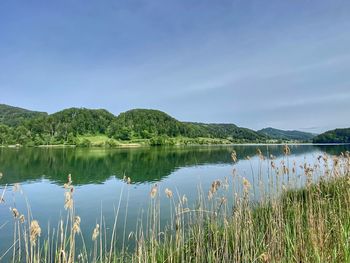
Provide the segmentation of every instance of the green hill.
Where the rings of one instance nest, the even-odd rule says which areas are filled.
[[[313,142],[316,143],[350,143],[350,128],[345,128],[343,129],[336,129],[324,132],[325,133],[320,134],[314,138],[313,137]]]
[[[48,113],[33,111],[17,107],[15,107],[3,104],[0,104],[0,123],[10,126],[16,126],[25,121],[28,120],[42,116],[46,116],[47,114]]]
[[[21,119],[14,125],[12,127],[7,125],[0,125],[0,145],[16,144],[27,145],[31,146],[46,144],[77,144],[77,139],[78,135],[93,134],[104,134],[112,121],[116,119],[114,115],[105,110],[98,109],[96,110],[80,108],[70,108],[50,115],[42,114],[38,114],[29,118]]]
[[[256,132],[246,128],[242,128],[232,124],[210,124],[190,122],[182,122],[159,110],[145,109],[135,109],[124,112],[116,116],[109,112],[103,109],[69,108],[50,115],[18,108],[7,106],[3,108],[4,121],[0,126],[0,145],[18,144],[31,146],[40,145],[58,145],[63,144],[87,146],[91,145],[108,145],[110,146],[122,143],[138,143],[154,145],[173,144],[208,144],[227,143],[234,142],[238,143],[247,142],[265,142],[269,137],[265,134]],[[9,126],[9,122],[11,114],[18,117]]]
[[[226,138],[231,140],[254,141],[260,141],[268,139],[265,135],[261,135],[254,131],[246,128],[242,128],[237,126],[233,124],[217,124],[211,123],[207,124],[203,123],[186,123],[192,125],[202,133],[201,136],[205,137],[220,138]]]
[[[111,113],[106,110],[102,109],[71,108],[57,112],[49,116],[48,115],[48,120],[54,124],[58,131],[62,130],[67,133],[72,132],[74,135],[79,134],[91,134],[106,133],[109,126],[116,117]]]
[[[238,127],[233,124],[210,124],[187,122],[183,122],[179,121],[165,113],[157,110],[141,109],[135,109],[120,114],[110,127],[108,131],[108,136],[120,139],[128,139],[134,137],[146,139],[158,136],[178,137],[179,136],[194,138],[202,137],[209,138],[215,138],[245,141],[256,141],[265,139],[266,137],[258,134],[254,131],[247,129]]]
[[[146,139],[155,136],[165,135],[170,137],[174,137],[183,134],[184,126],[181,122],[173,118],[167,114],[163,112],[157,110],[141,109],[133,109],[119,114],[115,120],[111,125],[108,130],[108,135],[115,138],[124,140],[129,139],[133,137],[142,138]]]
[[[315,136],[314,134],[295,130],[282,130],[269,127],[270,128],[265,128],[258,131],[256,131],[260,134],[265,135],[273,139],[280,140],[284,140],[303,141],[311,141]]]
[[[71,144],[77,144],[76,139],[78,135],[90,135],[105,134],[109,126],[116,117],[111,113],[105,110],[101,109],[70,108],[69,108],[47,116],[34,119],[24,124],[24,125],[30,132],[38,138],[39,142],[35,143],[37,144],[43,141],[43,144],[60,144],[64,143]]]

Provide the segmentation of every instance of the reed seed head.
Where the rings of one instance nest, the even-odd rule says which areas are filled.
[[[123,181],[128,184],[131,184],[131,178],[130,177],[126,177],[125,174],[123,177]]]
[[[19,218],[20,222],[23,224],[25,221],[25,216],[22,214]]]
[[[151,198],[155,198],[157,194],[158,188],[157,184],[155,184],[151,189],[150,194]]]
[[[79,216],[75,216],[74,221],[73,228],[73,232],[75,233],[79,233],[80,231],[80,226],[81,218]]]
[[[274,169],[276,168],[275,164],[272,160],[271,162],[271,168]]]
[[[93,241],[97,241],[96,240],[99,235],[99,224],[96,224],[96,226],[93,231],[92,238]]]
[[[221,197],[221,203],[224,204],[227,202],[227,198],[225,197]]]
[[[210,189],[208,195],[208,199],[210,200],[220,187],[221,186],[221,182],[220,180],[217,180],[213,181]]]
[[[36,241],[37,239],[41,234],[41,229],[37,220],[33,220],[32,222],[31,220],[30,229],[30,240],[33,245],[36,245]]]
[[[257,154],[259,158],[259,159],[264,160],[265,159],[260,149],[258,147],[257,152]]]
[[[170,189],[166,188],[165,191],[166,196],[169,198],[171,198],[173,195],[173,193]]]
[[[284,145],[284,150],[283,148],[284,155],[290,155],[291,152],[289,147],[287,146],[289,145]]]
[[[17,209],[16,208],[12,208],[13,217],[15,218],[19,218],[19,214],[20,215]]]
[[[185,194],[184,196],[183,194],[182,198],[182,202],[183,204],[187,203],[188,200]]]
[[[70,189],[72,186],[71,187],[72,183],[71,174],[69,174],[67,179],[67,183],[64,184],[64,188],[66,189]]]
[[[259,258],[260,258],[262,262],[266,263],[270,261],[270,259],[267,253],[262,253]]]
[[[71,184],[72,184],[71,174],[68,174],[68,183]]]
[[[233,150],[231,154],[231,159],[232,157],[233,162],[237,162],[237,154],[235,150]]]
[[[244,191],[247,192],[248,192],[251,186],[250,182],[245,178],[243,178],[243,183]]]
[[[67,209],[72,209],[73,207],[73,202],[72,193],[70,192],[65,192],[65,202],[64,207],[67,211]]]

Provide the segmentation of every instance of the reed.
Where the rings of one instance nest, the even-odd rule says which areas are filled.
[[[285,145],[283,159],[278,163],[273,156],[264,156],[260,150],[257,151],[258,159],[253,162],[249,157],[254,178],[259,183],[253,183],[233,169],[232,178],[223,180],[214,180],[207,194],[199,186],[197,201],[193,206],[189,205],[187,198],[169,188],[161,191],[161,183],[153,185],[150,190],[150,204],[145,221],[141,217],[134,232],[126,233],[125,228],[127,221],[124,217],[124,233],[117,233],[116,227],[122,200],[121,192],[113,226],[109,231],[101,213],[100,221],[92,227],[92,233],[82,233],[80,226],[82,219],[75,212],[73,177],[68,176],[65,188],[65,200],[63,205],[66,210],[66,218],[60,220],[57,229],[49,229],[47,237],[41,237],[40,223],[34,219],[29,207],[26,216],[15,208],[11,210],[14,222],[14,243],[4,254],[14,262],[172,262],[350,262],[350,153],[346,153],[336,156],[321,155],[312,163],[297,163],[290,160],[290,149]],[[161,228],[160,194],[169,198],[170,220],[165,228]],[[123,249],[118,249],[116,243],[117,235],[123,235]],[[132,183],[130,178],[124,177],[126,192]],[[233,162],[237,162],[237,155],[234,151],[231,156]],[[268,176],[268,184],[263,184],[262,176]],[[128,249],[127,242],[134,243],[133,249]],[[258,191],[261,195],[259,199],[253,198]],[[81,240],[82,246],[77,246],[77,239]]]

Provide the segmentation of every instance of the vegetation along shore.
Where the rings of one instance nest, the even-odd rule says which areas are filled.
[[[189,145],[247,143],[280,143],[291,142],[298,143],[302,142],[329,143],[349,143],[349,129],[332,131],[319,135],[298,131],[287,131],[271,128],[267,128],[257,131],[231,124],[185,122],[179,121],[165,113],[157,110],[141,109],[135,109],[120,114],[116,116],[106,110],[100,109],[70,108],[53,114],[49,114],[1,104],[0,109],[0,146],[45,146],[61,145],[85,147],[127,147],[169,145]]]

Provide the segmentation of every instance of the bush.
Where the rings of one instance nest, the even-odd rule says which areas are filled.
[[[91,147],[91,141],[88,139],[84,138],[83,140],[79,142],[78,146],[81,147]]]
[[[113,139],[109,139],[105,142],[105,146],[108,147],[112,147],[110,148],[115,147],[117,146],[117,144]]]

